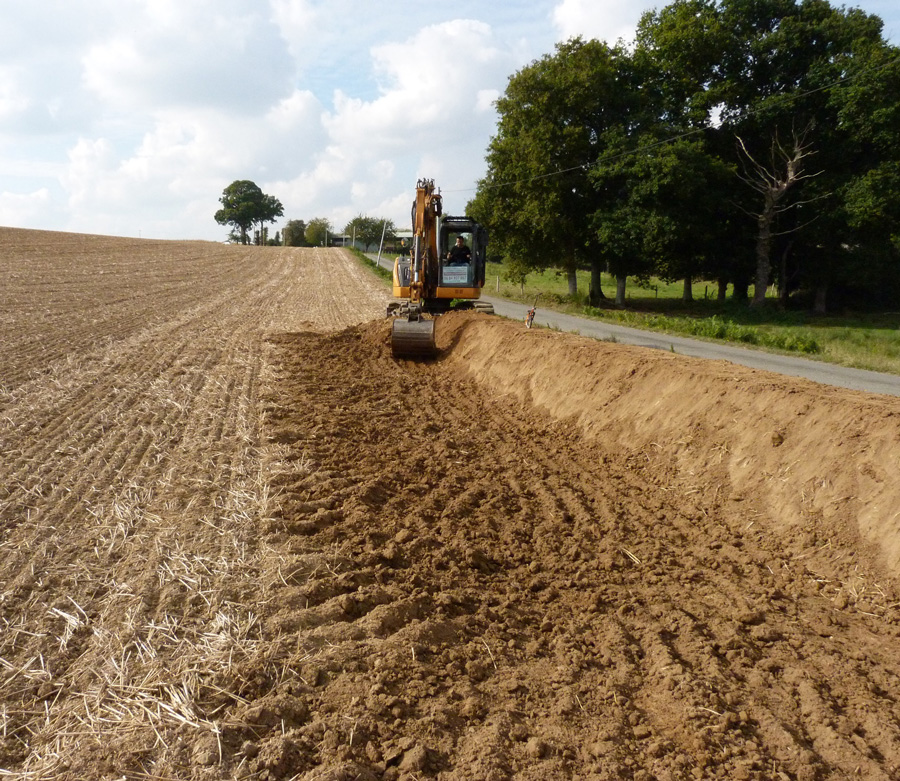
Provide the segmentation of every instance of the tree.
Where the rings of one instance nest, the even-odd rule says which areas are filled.
[[[877,157],[859,143],[860,126],[841,120],[839,108],[857,73],[871,69],[873,54],[883,50],[880,19],[855,9],[836,9],[823,0],[770,0],[751,9],[735,0],[722,2],[724,25],[736,31],[733,59],[723,68],[722,82],[727,130],[740,139],[737,150],[750,163],[761,199],[751,211],[757,226],[757,270],[753,304],[764,301],[765,269],[772,260],[764,257],[766,244],[780,245],[780,263],[772,270],[784,303],[795,279],[815,291],[817,309],[824,312],[827,289],[858,265],[853,253],[854,239],[845,212],[845,196],[852,182],[878,164]],[[815,151],[815,176],[803,171],[804,157]],[[875,116],[898,98],[885,91],[881,96]],[[774,150],[780,159],[777,168],[771,163]],[[792,142],[783,147],[781,141],[790,137]],[[763,181],[762,170],[766,168],[768,183]]]
[[[755,271],[757,300],[772,276],[783,299],[796,284],[815,291],[820,310],[828,286],[900,286],[900,179],[900,52],[883,41],[880,20],[857,9],[834,9],[827,0],[677,0],[659,11],[643,15],[633,49],[574,39],[514,74],[498,103],[498,131],[488,147],[486,176],[468,210],[492,231],[492,248],[530,268],[562,267],[573,281],[575,269],[590,264],[593,282],[605,266],[616,275],[622,292],[626,275],[684,278],[687,296],[693,275],[718,280],[721,299],[731,280],[735,298],[745,300]],[[795,128],[808,129],[792,147]],[[815,169],[803,168],[814,149]],[[778,169],[771,164],[772,149],[780,156]]]
[[[305,239],[308,246],[325,246],[329,235],[334,233],[330,221],[326,218],[313,218],[307,225],[305,233]]]
[[[894,307],[900,291],[900,158],[900,48],[886,45],[880,39],[880,19],[876,31],[871,30],[873,20],[857,10],[854,17],[858,31],[854,56],[842,58],[844,81],[829,90],[827,129],[828,138],[838,137],[840,144],[829,143],[821,152],[823,176],[806,187],[822,193],[833,193],[818,211],[819,219],[803,236],[803,249],[816,259],[800,272],[805,287],[815,291],[816,310],[824,313],[829,290],[835,292],[835,303],[846,302]]]
[[[490,142],[487,158],[487,173],[471,206],[473,212],[488,216],[492,239],[500,251],[536,270],[560,265],[568,275],[570,293],[576,293],[575,270],[582,264],[590,263],[598,278],[602,260],[591,245],[590,218],[596,208],[596,192],[588,179],[589,166],[601,153],[603,132],[610,127],[627,125],[637,92],[631,89],[628,53],[597,41],[587,41],[577,38],[558,45],[554,54],[541,58],[512,76],[505,93],[497,102],[499,118],[497,135]],[[592,288],[599,294],[599,283]]]
[[[683,132],[693,128],[706,128],[710,126],[711,111],[717,97],[709,90],[729,42],[715,0],[678,0],[660,9],[644,13],[638,25],[634,55],[641,68],[643,79],[641,86],[654,110],[658,123]]]
[[[732,200],[741,201],[757,226],[756,247],[762,251],[768,245],[781,262],[771,268],[783,296],[795,280],[817,290],[817,299],[824,300],[824,287],[860,274],[857,248],[864,237],[853,227],[847,198],[861,190],[857,185],[887,160],[897,160],[896,129],[900,124],[897,51],[887,46],[881,36],[881,20],[858,9],[835,8],[823,0],[678,0],[659,11],[644,16],[639,27],[636,56],[646,55],[656,76],[646,86],[660,95],[666,116],[686,127],[702,127],[711,147],[726,161],[746,164],[758,186],[763,184],[761,162],[771,180],[764,185],[769,197],[778,192],[778,206],[766,205],[766,195],[760,190],[755,204],[736,191]],[[808,128],[802,144],[806,151],[816,150],[815,169],[820,175],[800,180],[789,171],[797,148],[785,144],[779,172],[765,161],[798,128]],[[764,294],[762,275],[758,275],[756,297]],[[761,269],[772,263],[759,259]]]
[[[356,242],[362,242],[367,253],[371,246],[379,243],[384,235],[386,240],[394,240],[396,229],[392,220],[365,216],[360,214],[353,218],[344,229],[344,234],[355,237]]]
[[[595,234],[610,271],[617,277],[617,305],[624,306],[625,278],[630,275],[645,279],[654,273],[668,281],[684,280],[684,299],[690,301],[692,279],[711,273],[718,258],[718,247],[729,238],[723,228],[729,225],[728,187],[733,184],[733,173],[729,166],[707,151],[702,138],[659,139],[662,128],[655,133],[648,131],[627,139],[621,133],[609,134],[607,159],[599,161],[592,171],[591,180],[603,198],[592,220]]]
[[[261,232],[266,222],[274,222],[276,218],[283,215],[283,205],[271,195],[265,195],[254,182],[247,180],[236,180],[226,187],[220,199],[223,208],[217,211],[214,216],[216,223],[233,226],[231,237],[243,244],[248,244],[253,225],[259,223]]]
[[[660,158],[657,164],[646,166],[645,191],[661,174],[660,188],[648,192],[652,197],[655,227],[676,226],[682,251],[670,253],[657,241],[653,272],[671,281],[679,277],[685,280],[685,297],[690,295],[690,275],[698,275],[718,281],[719,299],[724,300],[729,281],[734,282],[735,297],[746,299],[752,260],[742,246],[748,239],[745,217],[738,207],[746,198],[736,190],[734,144],[718,119],[723,107],[718,77],[734,43],[717,0],[678,0],[662,8],[643,15],[638,27],[634,56],[643,75],[641,89],[645,94],[644,125],[651,134],[648,156]],[[674,167],[663,165],[663,158],[678,162]],[[691,172],[686,176],[676,177],[677,172]]]
[[[762,202],[759,212],[751,215],[756,221],[758,228],[756,251],[756,271],[753,304],[758,305],[764,303],[771,270],[771,249],[774,226],[779,215],[798,204],[784,205],[784,201],[790,190],[815,174],[806,173],[806,158],[815,153],[805,139],[805,134],[793,133],[791,144],[787,148],[776,140],[772,144],[770,157],[767,163],[758,162],[747,149],[742,139],[738,136],[738,145],[745,159],[744,172],[740,179],[761,196]]]
[[[305,246],[306,241],[305,237],[306,227],[306,223],[302,220],[293,219],[288,221],[285,226],[282,233],[284,246]]]

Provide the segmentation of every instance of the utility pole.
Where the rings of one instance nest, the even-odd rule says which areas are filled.
[[[383,223],[383,229],[380,243],[379,248],[378,256],[375,264],[380,266],[380,262],[382,253],[382,251],[386,229],[386,220]]]

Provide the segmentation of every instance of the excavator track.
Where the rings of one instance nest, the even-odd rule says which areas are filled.
[[[437,349],[435,341],[435,323],[434,319],[397,317],[392,322],[391,345],[392,355],[397,358],[409,358],[413,359],[432,358],[437,355]]]

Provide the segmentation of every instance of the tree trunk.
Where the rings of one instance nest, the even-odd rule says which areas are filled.
[[[751,306],[764,305],[771,267],[770,258],[772,238],[772,225],[774,220],[776,203],[775,199],[771,194],[767,194],[763,211],[758,218],[758,232],[756,248],[756,270],[753,301],[752,299]]]
[[[717,301],[720,304],[725,303],[727,296],[727,291],[728,281],[727,277],[721,277],[716,281],[718,282]]]
[[[603,266],[599,259],[591,261],[591,278],[589,296],[589,302],[590,306],[597,307],[605,297],[601,287],[601,277]]]
[[[616,295],[615,302],[617,307],[625,307],[626,283],[627,279],[627,275],[618,275],[616,278]]]
[[[575,297],[577,294],[577,274],[576,269],[574,267],[567,269],[568,291],[568,296]]]
[[[826,302],[827,304],[827,284],[822,282],[816,289],[814,307],[814,313],[818,315],[825,315],[827,311]]]
[[[732,300],[739,302],[747,302],[749,297],[749,278],[742,272],[736,275],[733,283]]]
[[[788,241],[781,255],[778,285],[778,297],[779,305],[783,308],[787,308],[790,292],[790,288],[788,276],[788,259],[793,245],[793,241]]]
[[[682,301],[685,303],[689,303],[693,301],[692,286],[692,276],[685,276],[684,283]]]
[[[756,248],[756,270],[753,306],[764,305],[771,272],[770,258],[774,224],[778,211],[778,205],[790,189],[803,180],[815,175],[804,175],[804,159],[812,154],[811,145],[805,142],[805,136],[813,128],[811,123],[802,134],[793,133],[793,146],[786,150],[778,140],[777,133],[773,140],[769,166],[759,163],[751,156],[742,139],[738,138],[739,147],[749,164],[745,166],[746,176],[740,176],[748,185],[763,196],[764,203],[762,211],[757,218],[758,232]]]

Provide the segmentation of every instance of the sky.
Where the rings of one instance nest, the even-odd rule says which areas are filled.
[[[572,36],[631,41],[641,13],[663,5],[640,0],[460,0],[443,3],[361,0],[0,0],[0,226],[150,238],[224,240],[229,230],[213,221],[224,188],[234,180],[250,179],[284,205],[284,217],[269,229],[273,233],[288,219],[327,218],[338,232],[356,215],[393,219],[398,228],[406,227],[418,178],[433,178],[443,194],[445,213],[461,214],[485,170],[484,153],[496,128],[495,102],[514,73]],[[883,18],[887,39],[900,45],[900,4],[895,0],[867,0],[851,4]]]

